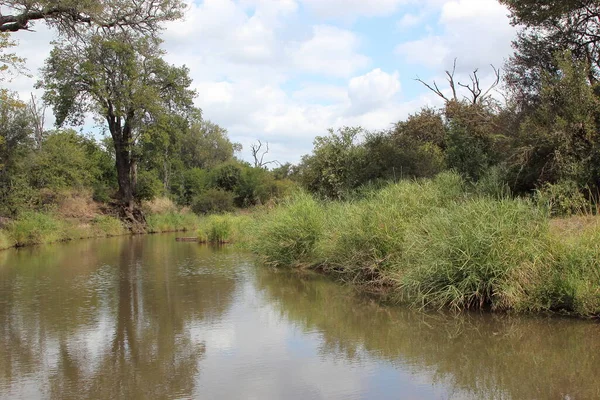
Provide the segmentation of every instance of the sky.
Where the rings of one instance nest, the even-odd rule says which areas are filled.
[[[425,106],[439,106],[441,100],[414,79],[418,77],[428,82],[435,80],[444,88],[444,71],[452,67],[457,58],[457,77],[465,83],[469,73],[477,68],[484,84],[493,80],[492,64],[500,68],[512,52],[511,45],[517,30],[510,25],[507,9],[494,0],[187,0],[186,19],[167,24],[163,36],[167,62],[188,67],[197,93],[196,105],[203,110],[203,117],[227,129],[231,140],[244,146],[239,158],[251,160],[250,145],[258,140],[270,143],[270,153],[264,159],[295,163],[312,150],[314,138],[344,126],[361,126],[369,130],[385,129]],[[18,32],[14,36],[19,42],[17,53],[26,58],[31,77],[19,76],[6,85],[27,100],[34,91],[39,97],[42,92],[33,90],[39,70],[51,50],[54,33],[42,24],[36,24],[33,32]],[[53,123],[52,112],[48,109],[47,124]]]

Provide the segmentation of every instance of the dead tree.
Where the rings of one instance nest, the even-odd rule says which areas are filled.
[[[464,84],[455,80],[456,66],[457,61],[455,58],[452,71],[446,70],[447,80],[453,96],[450,99],[439,87],[435,80],[432,85],[427,83],[421,79],[417,77],[416,80],[440,97],[447,103],[454,102],[459,102],[458,91],[457,85],[468,90],[469,95],[464,95],[463,99],[474,105],[480,104],[486,101],[492,91],[499,85],[501,77],[501,70],[496,68],[492,64],[491,66],[495,75],[495,79],[488,89],[484,91],[481,87],[481,82],[478,74],[479,70],[477,68],[468,76],[472,83]]]
[[[258,143],[252,144],[251,147],[251,152],[254,159],[254,168],[263,168],[270,164],[279,164],[277,160],[269,161],[264,161],[264,157],[269,153],[269,144],[267,141],[265,144],[266,149],[263,149],[263,143],[258,139]]]
[[[38,148],[41,147],[45,132],[44,128],[45,122],[45,116],[46,106],[42,103],[41,106],[32,92],[30,101],[28,105],[28,109],[33,121],[34,135],[35,143]]]

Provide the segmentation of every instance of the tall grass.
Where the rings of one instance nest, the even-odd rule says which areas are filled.
[[[600,228],[596,227],[566,240],[550,233],[548,211],[529,201],[509,198],[504,190],[494,191],[492,187],[469,189],[459,176],[445,172],[433,180],[398,183],[350,202],[320,202],[306,194],[295,195],[252,223],[252,238],[244,238],[266,264],[281,267],[308,267],[322,270],[344,280],[385,290],[391,300],[428,308],[487,309],[498,311],[560,311],[587,316],[600,315]]]
[[[3,250],[8,249],[14,247],[15,244],[10,237],[8,233],[2,230],[0,230],[0,250]]]
[[[251,228],[254,223],[255,218],[248,215],[241,215],[226,214],[222,215],[214,215],[202,218],[198,232],[198,237],[201,241],[220,244],[227,243],[231,243],[239,245],[243,247],[252,240],[252,236]]]
[[[65,225],[52,215],[35,212],[28,212],[21,215],[17,220],[13,222],[9,228],[9,235],[17,247],[55,242],[63,240],[65,236]]]
[[[179,212],[175,211],[170,211],[162,214],[151,214],[146,217],[148,232],[153,233],[175,232],[190,231],[195,231],[198,227],[200,223],[200,218],[196,215],[192,213]]]
[[[256,239],[252,241],[251,248],[261,256],[265,263],[275,266],[297,266],[308,263],[315,263],[317,245],[324,235],[324,224],[326,213],[325,207],[308,194],[299,193],[284,202],[277,208],[263,219],[255,228]]]
[[[489,307],[493,310],[507,310],[527,307],[528,285],[547,261],[544,256],[548,253],[547,220],[543,214],[531,206],[529,202],[517,200],[504,200],[498,201],[483,198],[461,203],[456,203],[427,215],[418,222],[408,240],[407,253],[404,262],[409,267],[399,280],[401,294],[418,305],[440,308],[468,309]]]
[[[106,237],[118,236],[126,234],[127,232],[126,228],[120,220],[114,217],[108,216],[100,215],[95,217],[92,221],[92,230],[95,236],[108,236]]]

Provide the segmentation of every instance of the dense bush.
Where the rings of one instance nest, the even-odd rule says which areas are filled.
[[[207,190],[193,199],[192,208],[193,212],[197,214],[220,213],[233,211],[234,205],[235,193],[213,188]]]

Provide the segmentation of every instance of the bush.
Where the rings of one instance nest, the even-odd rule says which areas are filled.
[[[153,171],[147,171],[142,170],[138,174],[137,184],[135,190],[135,197],[139,200],[151,200],[163,194],[164,190],[163,184],[157,176]]]
[[[234,209],[234,203],[235,193],[213,188],[206,191],[194,199],[192,206],[192,211],[197,214],[221,213],[233,211]]]
[[[551,216],[568,216],[585,213],[591,210],[591,204],[587,201],[585,197],[581,192],[577,183],[573,181],[562,181],[555,184],[547,183],[540,189],[536,191],[535,197],[538,205],[546,209]]]
[[[212,216],[207,218],[199,232],[199,237],[211,243],[226,243],[230,241],[233,228],[231,218],[230,216]]]

